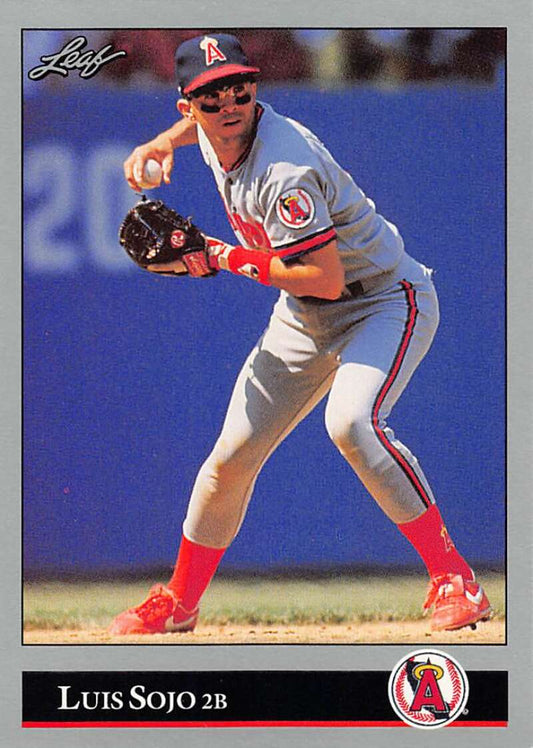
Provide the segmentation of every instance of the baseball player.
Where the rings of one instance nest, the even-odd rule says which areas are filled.
[[[161,164],[164,183],[170,183],[174,149],[196,143],[210,168],[239,244],[233,246],[209,238],[208,264],[213,271],[227,271],[281,290],[267,328],[248,357],[236,381],[219,438],[197,476],[189,504],[174,573],[167,585],[155,585],[144,602],[118,615],[109,629],[115,635],[193,630],[197,622],[200,601],[224,553],[241,527],[259,471],[279,444],[326,395],[325,421],[329,436],[378,505],[418,552],[431,577],[424,609],[433,608],[431,623],[433,630],[455,630],[490,618],[489,600],[447,532],[429,483],[416,458],[387,425],[387,417],[429,348],[438,324],[438,302],[430,271],[407,254],[397,228],[376,212],[375,206],[311,131],[255,99],[259,69],[249,63],[236,37],[223,33],[190,39],[177,48],[175,60],[180,96],[177,106],[181,119],[153,140],[135,149],[125,163],[125,177],[132,188],[140,192],[144,162],[151,157]],[[173,262],[150,269],[172,272]]]

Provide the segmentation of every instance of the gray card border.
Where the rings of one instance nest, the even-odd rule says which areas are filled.
[[[154,738],[160,746],[350,746],[364,744],[375,747],[428,745],[428,733],[410,729],[350,729],[304,728],[155,730],[129,729],[56,730],[20,729],[22,670],[113,670],[346,669],[389,669],[414,646],[251,646],[181,647],[23,647],[20,643],[20,604],[21,310],[20,103],[20,33],[22,28],[89,28],[181,26],[191,27],[204,25],[242,27],[312,27],[503,26],[508,28],[508,472],[508,644],[503,646],[461,646],[445,648],[468,669],[510,670],[510,726],[506,729],[471,728],[431,731],[431,741],[439,745],[527,748],[533,744],[530,719],[532,630],[531,623],[531,439],[528,433],[532,401],[529,384],[531,370],[530,311],[525,304],[531,287],[530,237],[533,226],[531,82],[533,59],[531,39],[533,8],[532,0],[513,0],[506,4],[492,0],[456,0],[439,3],[434,0],[374,0],[370,2],[331,0],[326,4],[280,0],[243,5],[240,0],[182,1],[117,0],[112,4],[98,0],[86,4],[55,0],[5,0],[0,35],[3,51],[1,145],[5,173],[1,188],[4,220],[1,282],[3,388],[0,428],[3,521],[2,536],[2,676],[0,745],[49,747],[140,746]],[[471,288],[473,305],[479,289]]]

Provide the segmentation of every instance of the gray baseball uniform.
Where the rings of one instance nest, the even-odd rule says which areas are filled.
[[[184,525],[185,536],[204,546],[227,548],[240,528],[258,473],[271,453],[301,420],[329,393],[326,411],[326,426],[330,437],[384,512],[396,523],[408,522],[420,516],[435,499],[415,456],[396,437],[385,421],[431,343],[438,324],[438,303],[430,271],[406,254],[398,229],[377,213],[375,207],[316,137],[302,125],[278,114],[267,104],[259,104],[256,134],[249,148],[229,173],[223,171],[205,134],[198,127],[199,141],[204,159],[211,168],[236,235],[243,246],[272,249],[288,264],[336,239],[345,270],[346,291],[338,301],[326,301],[310,297],[296,297],[281,291],[267,328],[238,375],[219,439],[197,476]]]

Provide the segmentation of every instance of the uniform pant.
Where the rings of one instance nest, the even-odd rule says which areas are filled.
[[[343,301],[324,303],[299,300],[283,292],[275,306],[269,325],[245,363],[236,381],[220,436],[196,479],[183,529],[187,538],[202,545],[224,549],[230,544],[241,526],[259,472],[272,452],[309,412],[328,394],[325,424],[330,437],[366,488],[393,522],[402,523],[417,519],[435,499],[416,458],[387,425],[387,417],[431,344],[438,324],[438,301],[429,270],[406,256],[397,269],[369,287],[361,295]]]

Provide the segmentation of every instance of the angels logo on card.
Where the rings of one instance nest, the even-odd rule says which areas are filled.
[[[310,224],[314,217],[315,213],[315,208],[314,203],[311,197],[304,189],[298,188],[285,191],[278,198],[276,202],[276,213],[281,223],[289,228],[303,228]]]
[[[407,724],[418,728],[435,729],[451,723],[462,714],[468,699],[469,687],[465,671],[457,661],[441,651],[428,649],[412,652],[399,661],[393,670],[389,679],[388,690],[390,702],[397,715]]]

